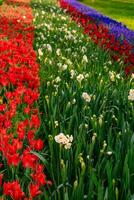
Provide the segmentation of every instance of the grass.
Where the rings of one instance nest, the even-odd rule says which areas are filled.
[[[54,184],[48,190],[44,190],[44,194],[42,194],[42,199],[55,200],[81,200],[85,199],[90,200],[129,200],[133,198],[134,190],[134,184],[133,180],[134,170],[134,165],[133,161],[134,153],[134,141],[133,130],[134,124],[133,120],[134,114],[134,105],[132,101],[128,100],[128,96],[130,89],[134,88],[134,80],[130,77],[125,77],[122,62],[117,63],[112,61],[108,53],[103,51],[91,42],[88,36],[83,35],[83,29],[79,27],[58,7],[54,1],[33,0],[32,6],[34,12],[35,38],[34,47],[37,52],[38,61],[40,65],[40,79],[41,81],[39,106],[41,114],[41,125],[39,133],[46,145],[46,154],[42,156],[47,160],[46,169],[47,174]],[[74,138],[70,149],[66,149],[61,145],[55,141],[55,136],[61,132]],[[82,97],[85,91],[91,99],[88,101]],[[83,77],[80,82],[80,76]]]
[[[81,0],[81,2],[90,6],[94,8],[104,14],[114,19],[123,23],[129,28],[133,30],[134,30],[134,1],[132,0]]]

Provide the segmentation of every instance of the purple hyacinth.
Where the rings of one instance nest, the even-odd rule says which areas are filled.
[[[133,47],[134,45],[134,31],[131,30],[126,27],[127,26],[122,23],[118,22],[117,21],[110,18],[106,16],[92,8],[81,3],[76,0],[65,0],[63,1],[68,3],[80,12],[88,17],[90,17],[95,20],[96,24],[102,24],[106,26],[109,30],[111,34],[114,34],[116,38],[122,40],[122,39],[126,39]]]

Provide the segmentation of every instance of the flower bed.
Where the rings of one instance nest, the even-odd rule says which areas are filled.
[[[0,9],[0,82],[0,188],[0,196],[5,199],[9,199],[9,197],[15,200],[27,199],[31,199],[42,193],[42,187],[48,183],[44,171],[44,167],[40,162],[37,152],[42,150],[44,146],[43,142],[38,135],[38,130],[40,126],[40,122],[38,106],[37,102],[39,97],[39,88],[40,84],[39,77],[39,67],[36,61],[36,55],[33,49],[34,28],[32,24],[32,11],[29,5],[29,0],[25,1],[26,7],[22,5],[17,5],[15,1],[10,2],[10,1],[4,2]]]
[[[132,31],[131,31],[121,24],[109,18],[102,15],[93,9],[90,8],[74,0],[74,1],[61,0],[60,3],[61,7],[65,9],[72,15],[72,19],[83,26],[84,28],[85,33],[88,34],[93,41],[104,49],[110,51],[112,57],[116,60],[120,59],[121,58],[123,59],[126,67],[126,70],[125,68],[127,74],[131,71],[133,71],[134,61],[133,45],[134,37],[134,32]]]
[[[74,7],[75,8],[81,13],[82,13],[88,17],[92,17],[97,24],[97,25],[102,24],[106,26],[109,29],[110,33],[114,34],[115,37],[120,39],[121,38],[125,38],[129,43],[134,45],[134,31],[131,30],[126,27],[123,23],[117,22],[117,21],[110,18],[100,13],[94,9],[81,3],[76,0],[71,1],[69,0],[64,0],[65,3],[69,3],[69,5]]]
[[[55,200],[70,199],[74,200],[79,199],[105,199],[128,200],[133,198],[134,190],[133,173],[134,175],[134,165],[132,161],[134,156],[134,138],[133,129],[134,125],[133,120],[134,115],[133,111],[134,107],[134,75],[126,77],[123,69],[124,67],[122,60],[116,62],[110,57],[109,52],[102,49],[102,47],[107,50],[109,43],[98,39],[100,37],[104,37],[109,38],[108,30],[103,26],[96,27],[92,18],[90,25],[84,15],[77,16],[77,12],[73,13],[72,17],[79,23],[83,24],[87,33],[90,29],[90,39],[87,34],[83,34],[83,28],[75,23],[62,9],[58,7],[54,0],[33,0],[32,5],[35,17],[34,20],[29,5],[29,1],[13,0],[11,1],[7,0],[0,9],[0,103],[0,195],[0,199],[5,200],[34,200],[49,199]],[[111,49],[113,56],[119,56],[125,54],[113,54],[119,49],[126,52],[131,51],[131,47],[125,42],[123,47],[113,36],[113,42],[117,42],[115,49]],[[47,180],[48,175],[53,182],[50,188],[51,181]],[[32,49],[34,45],[36,52]],[[33,28],[32,21],[35,23]],[[37,58],[39,65],[36,63]]]
[[[34,45],[40,66],[41,87],[40,104],[40,111],[42,112],[41,123],[41,133],[47,142],[47,147],[49,158],[48,166],[50,178],[54,183],[48,192],[48,199],[57,200],[67,199],[76,200],[94,200],[99,199],[114,200],[129,200],[133,198],[134,190],[133,174],[134,170],[132,159],[134,155],[134,141],[133,130],[134,124],[133,120],[134,92],[134,76],[126,76],[123,70],[124,66],[123,62],[115,62],[110,57],[108,51],[104,51],[90,39],[88,35],[83,34],[83,28],[74,22],[64,11],[56,5],[55,0],[33,0],[32,6],[34,11],[35,37]]]

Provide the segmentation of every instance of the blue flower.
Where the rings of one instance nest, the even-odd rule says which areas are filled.
[[[94,20],[97,25],[102,24],[106,26],[109,30],[109,32],[115,36],[118,39],[122,41],[124,39],[126,39],[130,44],[134,46],[134,31],[131,30],[127,28],[124,24],[110,18],[106,16],[92,8],[81,3],[76,0],[64,0],[64,2],[70,3],[68,4],[72,6],[76,9],[83,14],[88,17],[90,17]]]

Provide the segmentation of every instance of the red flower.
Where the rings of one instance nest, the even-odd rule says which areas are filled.
[[[22,157],[22,163],[24,168],[28,168],[35,169],[36,165],[36,163],[38,159],[35,155],[31,154],[29,151],[25,150]]]
[[[44,173],[34,173],[36,174],[31,174],[32,177],[35,182],[39,185],[45,185],[47,183],[46,180],[46,175],[45,177]]]
[[[39,140],[36,140],[36,145],[35,149],[38,151],[42,150],[44,146],[44,144],[42,140],[41,139],[37,139]]]
[[[36,115],[32,115],[31,118],[30,127],[32,127],[39,128],[40,126],[40,120],[38,116]]]
[[[36,167],[36,172],[38,173],[42,173],[44,168],[44,165],[40,164],[37,164]]]
[[[31,183],[30,184],[29,189],[30,193],[30,197],[32,197],[32,198],[42,193],[39,189],[39,185]]]
[[[0,112],[4,112],[6,108],[6,104],[0,104]]]
[[[24,196],[24,191],[23,193],[20,187],[20,185],[18,181],[14,181],[12,182],[4,183],[3,188],[3,193],[6,195],[11,197],[15,200],[21,200]]]
[[[29,142],[31,147],[36,150],[39,151],[41,151],[43,149],[44,145],[43,141],[41,139],[35,140],[30,139]]]
[[[127,66],[125,69],[125,74],[128,75],[133,71],[134,73],[134,67],[130,65],[131,66]]]
[[[19,153],[18,155],[17,153],[12,155],[10,154],[5,155],[7,156],[7,161],[9,166],[12,165],[16,166],[17,167],[20,161],[20,158]]]

